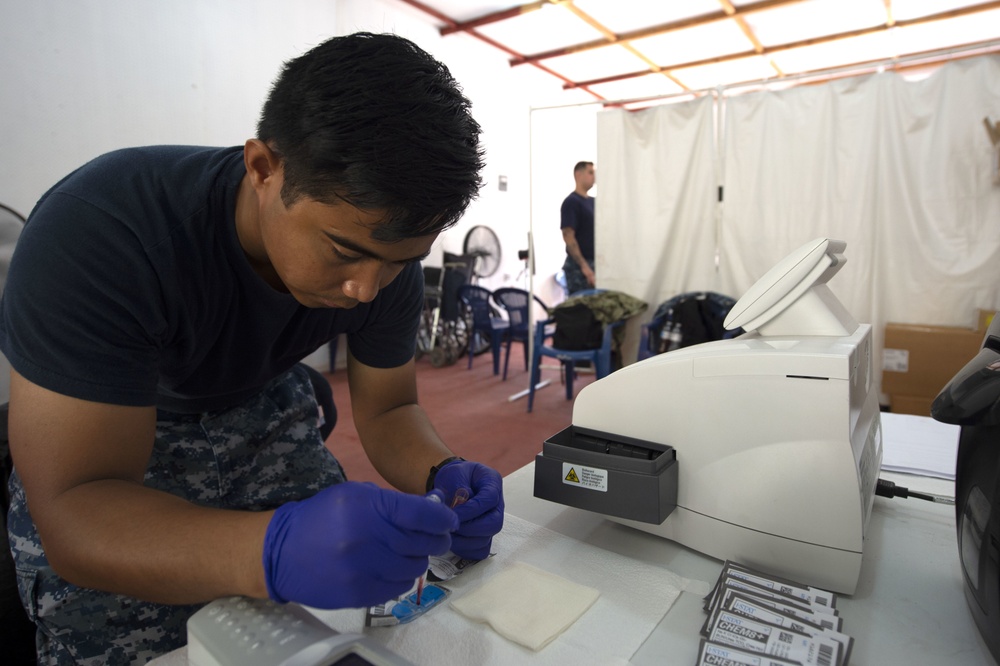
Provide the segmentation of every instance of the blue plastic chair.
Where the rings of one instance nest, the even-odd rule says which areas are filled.
[[[529,330],[529,305],[531,297],[528,291],[517,288],[507,287],[498,289],[493,292],[493,298],[496,303],[507,312],[510,325],[510,330],[506,342],[506,350],[503,373],[503,381],[507,378],[511,345],[513,341],[523,342],[525,370],[529,368],[528,346]],[[548,307],[538,296],[534,296],[534,301],[548,313]]]
[[[458,299],[472,316],[467,322],[471,324],[468,329],[469,338],[468,345],[468,369],[472,368],[476,347],[474,340],[476,333],[483,335],[490,341],[490,346],[493,358],[493,375],[499,374],[499,367],[500,349],[502,341],[509,336],[510,326],[508,322],[494,315],[490,300],[493,292],[480,286],[467,284],[459,287],[457,293]]]
[[[608,323],[603,325],[602,340],[600,347],[582,350],[570,350],[560,349],[544,343],[552,334],[548,327],[555,323],[552,318],[544,321],[536,323],[533,351],[530,370],[530,379],[527,411],[532,412],[535,388],[540,380],[541,358],[546,357],[554,358],[560,361],[564,373],[567,401],[573,398],[573,382],[575,374],[575,363],[582,361],[589,361],[594,369],[596,379],[600,379],[610,374],[612,367],[612,340],[614,329],[625,323],[624,319]],[[578,292],[574,295],[586,295],[586,293],[599,293],[604,290],[589,290],[585,292]]]

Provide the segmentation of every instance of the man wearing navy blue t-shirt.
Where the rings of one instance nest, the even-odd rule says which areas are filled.
[[[231,148],[160,146],[121,150],[99,157],[55,184],[35,206],[15,251],[0,309],[0,346],[12,364],[9,433],[13,463],[8,531],[25,608],[37,627],[40,664],[137,664],[184,644],[186,619],[202,604],[220,596],[243,595],[324,608],[365,607],[403,594],[426,569],[429,555],[451,551],[468,558],[485,558],[504,518],[501,479],[494,469],[459,458],[442,442],[418,403],[413,356],[423,294],[420,264],[440,232],[456,223],[481,185],[480,129],[449,70],[409,41],[390,35],[358,34],[331,39],[285,65],[264,106],[256,137]],[[308,375],[297,362],[341,333],[347,334],[349,384],[355,425],[373,466],[399,491],[349,481],[319,435],[317,405]],[[463,488],[470,499],[452,510],[449,500]]]
[[[595,173],[593,163],[588,161],[580,161],[574,167],[575,190],[563,201],[561,208],[561,229],[567,256],[563,266],[568,294],[572,294],[596,286],[596,279],[594,269],[594,241],[595,199],[588,194],[595,182]]]

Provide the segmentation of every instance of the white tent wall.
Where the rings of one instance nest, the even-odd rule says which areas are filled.
[[[630,277],[636,263],[660,261],[666,265],[665,297],[687,290],[716,290],[737,297],[787,253],[815,237],[845,239],[848,263],[829,286],[858,320],[873,324],[876,337],[876,365],[880,365],[882,333],[886,321],[972,327],[977,308],[1000,308],[1000,187],[994,181],[992,148],[983,126],[983,117],[1000,118],[1000,57],[985,56],[947,64],[925,80],[907,81],[893,72],[774,92],[757,92],[723,98],[724,129],[719,170],[724,188],[718,248],[720,259],[717,275],[706,275],[699,267],[712,264],[716,249],[701,238],[671,247],[662,229],[673,224],[704,225],[700,217],[670,217],[670,211],[656,212],[662,192],[630,184],[648,180],[651,163],[623,158],[619,166],[626,172],[604,180],[599,212],[598,239],[606,239],[634,211],[642,211],[629,222],[640,229],[641,244],[614,243],[604,248],[598,283],[642,297],[655,291],[646,275]],[[609,155],[628,154],[627,141],[647,151],[645,133],[613,131],[602,121],[598,141],[605,173]],[[694,129],[670,128],[664,146],[682,144]],[[694,262],[695,271],[677,280],[670,265]],[[686,159],[666,148],[657,156],[667,166]],[[688,162],[690,167],[707,173],[711,166]],[[689,121],[701,128],[701,116]],[[661,294],[649,302],[654,309]],[[708,162],[712,154],[697,154]],[[616,200],[623,208],[609,209]]]
[[[0,58],[7,66],[0,68],[0,117],[4,120],[0,133],[5,157],[0,163],[0,200],[27,215],[42,193],[71,170],[106,151],[127,146],[166,143],[236,145],[253,135],[260,107],[282,62],[321,41],[334,27],[338,5],[324,0],[296,0],[288,4],[252,0],[236,5],[220,0],[191,3],[165,3],[152,0],[47,0],[43,2],[5,2],[0,10]]]
[[[648,321],[657,304],[695,284],[702,290],[718,290],[719,277],[715,269],[717,196],[715,124],[713,98],[708,96],[692,101],[659,106],[636,112],[618,109],[598,115],[599,159],[603,188],[596,202],[596,234],[595,265],[599,287],[627,292],[651,305],[646,314],[630,322],[622,356],[627,359],[635,359],[639,322]]]

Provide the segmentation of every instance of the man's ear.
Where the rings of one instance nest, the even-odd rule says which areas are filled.
[[[244,162],[250,182],[259,195],[266,189],[273,187],[277,184],[280,190],[282,166],[280,157],[265,143],[258,139],[247,139],[244,148]]]

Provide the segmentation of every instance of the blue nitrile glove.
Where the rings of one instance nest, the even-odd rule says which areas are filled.
[[[493,536],[500,531],[503,525],[504,509],[502,479],[498,472],[482,464],[458,459],[439,467],[433,479],[433,487],[444,494],[446,504],[452,505],[456,493],[460,488],[468,491],[469,499],[453,507],[461,523],[459,528],[452,536],[451,552],[468,559],[484,559],[489,556]]]
[[[286,504],[277,509],[267,528],[264,543],[263,561],[268,594],[272,600],[282,603],[293,601],[321,609],[366,607],[384,602],[407,591],[428,568],[428,556],[446,553],[452,544],[450,534],[460,526],[456,515],[442,502],[380,488],[371,483],[345,482],[321,491],[311,498]]]

